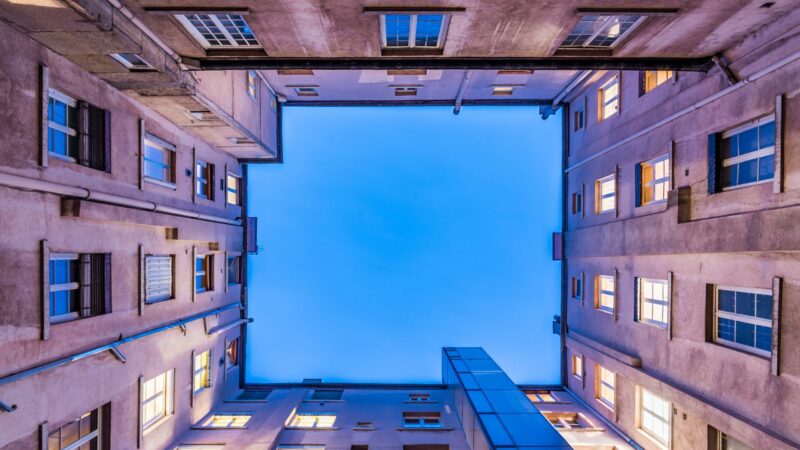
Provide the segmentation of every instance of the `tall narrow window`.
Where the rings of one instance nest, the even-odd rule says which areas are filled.
[[[211,354],[210,350],[194,355],[193,366],[193,392],[197,393],[206,388],[211,386]]]
[[[646,70],[641,73],[641,90],[642,94],[647,93],[674,77],[674,72],[670,70]]]
[[[202,160],[197,160],[196,167],[196,194],[198,197],[210,200],[214,200],[214,188],[213,190],[214,182],[214,165]]]
[[[598,213],[612,212],[616,210],[616,182],[615,175],[612,174],[597,180],[595,183],[595,212]]]
[[[442,48],[447,20],[447,16],[442,14],[386,14],[381,16],[382,45],[383,49],[409,49],[413,48],[432,49]]]
[[[85,317],[96,316],[110,312],[110,286],[107,278],[110,274],[110,254],[65,254],[55,253],[50,255],[49,266],[49,302],[51,323],[57,323]]]
[[[230,369],[239,365],[239,339],[237,338],[228,342],[226,350],[225,359],[226,369]]]
[[[639,402],[639,414],[638,421],[639,427],[642,431],[662,445],[669,448],[672,410],[670,403],[642,387],[639,387],[639,393],[640,397]]]
[[[173,279],[174,269],[173,265],[174,259],[172,255],[147,255],[145,258],[145,303],[152,303],[172,299],[173,297]]]
[[[774,159],[775,147],[775,121],[774,116],[769,116],[745,127],[735,129],[722,134],[720,144],[721,172],[721,188],[725,190],[753,185],[774,179],[775,163]]]
[[[720,286],[715,286],[715,327],[714,340],[722,344],[765,356],[771,356],[773,295],[771,290]]]
[[[670,161],[669,154],[667,154],[639,164],[638,171],[640,179],[637,188],[639,191],[639,200],[637,206],[666,201],[670,187]]]
[[[571,291],[572,298],[580,300],[582,297],[583,290],[582,281],[582,277],[572,277]]]
[[[640,278],[636,278],[637,310],[637,320],[642,322],[661,327],[667,327],[669,320],[669,285],[667,280]]]
[[[572,193],[572,214],[581,214],[583,206],[583,195],[581,191]]]
[[[175,175],[175,162],[176,150],[175,146],[150,134],[146,134],[144,141],[144,174],[145,180],[160,183],[164,183],[170,186],[174,186],[176,178]]]
[[[596,48],[605,49],[614,47],[636,27],[644,20],[645,16],[633,15],[583,15],[561,45],[560,49],[579,48]]]
[[[576,109],[573,114],[573,123],[574,131],[577,131],[585,127],[585,119],[584,108],[582,104],[581,106]]]
[[[213,255],[201,255],[196,258],[195,263],[195,287],[197,293],[213,290]]]
[[[615,277],[612,275],[596,275],[596,285],[595,289],[596,293],[595,308],[605,312],[613,313],[615,306]]]
[[[142,428],[144,432],[158,425],[163,418],[167,417],[173,413],[173,382],[174,374],[172,369],[146,381],[142,385],[140,402],[141,406]]]
[[[175,15],[176,18],[203,47],[208,48],[257,48],[261,46],[243,16],[234,14],[192,14],[190,15]]]
[[[572,359],[571,374],[575,377],[579,379],[583,379],[583,355],[573,354]]]
[[[241,192],[240,188],[241,178],[235,175],[229,173],[227,174],[226,199],[227,203],[231,205],[241,205]]]
[[[247,92],[249,97],[254,100],[257,100],[258,92],[258,76],[255,70],[247,70]]]
[[[596,389],[595,396],[598,401],[609,408],[613,409],[615,404],[616,380],[616,374],[600,365],[596,365]]]
[[[227,284],[232,285],[241,284],[241,256],[231,256],[227,258]]]
[[[48,108],[48,153],[77,162],[78,158],[79,148],[78,138],[79,116],[77,101],[57,91],[51,89],[49,93]]]
[[[598,120],[604,120],[618,113],[619,109],[619,78],[615,76],[604,84],[598,91]]]
[[[110,410],[110,405],[105,406],[88,412],[54,429],[50,428],[47,444],[47,450],[69,450],[98,449],[103,448],[106,431],[102,428],[104,412],[106,415]]]

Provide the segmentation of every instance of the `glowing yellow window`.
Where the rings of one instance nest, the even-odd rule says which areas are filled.
[[[672,78],[674,74],[672,70],[647,70],[643,72],[642,87],[642,93],[647,93]]]
[[[202,425],[203,427],[214,428],[244,428],[250,419],[252,414],[238,413],[214,413]]]
[[[297,413],[293,418],[289,426],[299,428],[333,428],[336,419],[336,415],[332,413]]]
[[[197,392],[205,388],[210,386],[210,351],[206,351],[199,354],[195,355],[194,361],[193,382],[194,392]]]

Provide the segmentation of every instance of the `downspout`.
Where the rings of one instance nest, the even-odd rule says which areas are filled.
[[[96,202],[142,210],[155,212],[237,226],[241,226],[241,220],[203,214],[188,210],[162,205],[148,201],[138,200],[123,196],[95,191],[82,187],[76,187],[49,181],[34,179],[0,172],[0,185],[16,189],[27,190],[76,198]]]
[[[463,98],[466,88],[468,81],[472,74],[472,70],[468,70],[464,72],[464,76],[461,82],[455,101],[453,112],[454,115],[458,115],[462,106]]]

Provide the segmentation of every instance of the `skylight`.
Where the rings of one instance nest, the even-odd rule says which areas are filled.
[[[442,14],[387,14],[381,16],[382,40],[382,47],[387,48],[441,48],[443,41],[443,32],[446,21],[446,16]]]
[[[175,15],[176,19],[206,48],[246,48],[261,47],[246,21],[241,15],[233,14],[221,14],[217,15],[205,14],[192,14],[190,15]]]
[[[612,48],[623,38],[627,35],[644,20],[644,16],[634,15],[626,15],[622,16],[612,15],[584,15],[563,42],[560,48]]]

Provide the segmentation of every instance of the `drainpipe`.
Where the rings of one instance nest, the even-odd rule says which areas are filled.
[[[460,85],[455,101],[454,109],[453,110],[453,114],[458,115],[460,111],[462,105],[463,97],[468,81],[472,74],[472,70],[467,70],[464,74],[464,76]]]
[[[584,70],[572,79],[568,85],[564,87],[554,99],[551,105],[541,106],[539,111],[543,119],[547,119],[551,115],[555,113],[559,108],[561,103],[573,90],[594,73],[594,70]]]
[[[90,201],[143,210],[231,225],[241,226],[241,219],[230,219],[222,217],[198,213],[193,211],[162,205],[153,202],[133,199],[123,196],[95,191],[82,187],[75,187],[49,181],[34,179],[0,172],[0,185],[16,189],[29,190],[45,193],[77,198]]]

